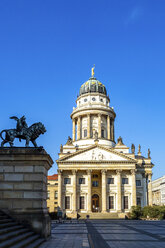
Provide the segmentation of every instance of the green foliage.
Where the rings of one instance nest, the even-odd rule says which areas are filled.
[[[165,206],[147,206],[143,208],[143,217],[146,218],[153,218],[164,219],[165,217]]]
[[[139,206],[133,206],[130,213],[129,214],[129,218],[132,219],[150,218],[154,218],[162,220],[163,219],[165,219],[165,206],[146,206],[143,208],[142,208]]]
[[[142,215],[142,210],[141,206],[132,206],[130,215],[128,216],[132,219],[140,219],[140,218]]]

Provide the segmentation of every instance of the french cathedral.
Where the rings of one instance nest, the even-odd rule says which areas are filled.
[[[124,218],[130,210],[132,206],[140,205],[143,207],[147,205],[152,205],[152,167],[154,166],[151,161],[150,150],[148,150],[148,156],[146,159],[141,153],[141,148],[139,144],[137,155],[135,152],[135,147],[133,143],[130,148],[124,144],[121,136],[115,143],[115,120],[116,114],[114,110],[110,105],[110,99],[107,93],[106,87],[98,80],[94,77],[94,68],[92,68],[91,77],[81,87],[76,102],[76,106],[71,114],[72,124],[72,138],[68,137],[67,143],[61,146],[58,160],[56,161],[58,166],[58,206],[66,216],[74,218],[78,215],[83,218],[87,215],[93,218],[106,218],[115,217]]]

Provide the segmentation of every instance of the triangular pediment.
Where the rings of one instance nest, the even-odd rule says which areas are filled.
[[[81,161],[85,162],[90,161],[96,161],[96,162],[100,161],[104,162],[105,161],[114,162],[112,161],[126,162],[128,161],[135,162],[135,160],[130,158],[124,154],[119,152],[117,152],[112,149],[108,149],[100,145],[95,145],[90,147],[89,147],[80,151],[67,155],[58,160],[58,162],[62,161],[65,162],[69,162],[74,161],[72,162],[78,161],[76,162]]]

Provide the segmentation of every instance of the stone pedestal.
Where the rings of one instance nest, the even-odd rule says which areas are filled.
[[[6,212],[18,221],[25,224],[29,226],[36,232],[40,234],[45,238],[49,236],[51,231],[50,224],[50,218],[48,213],[46,200],[47,198],[47,173],[53,163],[51,157],[47,154],[45,150],[41,148],[28,148],[17,147],[13,148],[0,148],[0,209]]]

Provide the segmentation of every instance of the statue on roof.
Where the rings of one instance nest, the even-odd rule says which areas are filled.
[[[121,135],[117,140],[119,146],[120,145],[124,145],[123,142]]]
[[[138,150],[139,155],[141,152],[141,145],[139,143]]]
[[[94,65],[91,70],[91,76],[94,77],[95,71],[94,73],[95,66],[96,65]]]
[[[72,139],[69,135],[68,138],[68,139],[66,143],[68,145],[72,145]]]
[[[134,155],[135,151],[135,145],[133,143],[131,146],[131,151]]]
[[[22,138],[24,140],[26,140],[26,147],[29,147],[29,142],[31,141],[36,148],[37,146],[36,139],[41,135],[39,134],[43,134],[47,131],[46,130],[44,126],[41,122],[35,123],[29,127],[28,126],[26,122],[26,117],[24,116],[20,117],[22,118],[15,117],[17,116],[13,116],[9,118],[12,119],[16,120],[17,124],[16,125],[16,129],[6,129],[1,131],[0,136],[3,141],[1,143],[1,147],[5,146],[4,145],[4,144],[9,143],[11,148],[13,146],[15,138],[18,138],[21,143]],[[4,133],[5,133],[5,138],[1,135]]]
[[[148,158],[151,159],[151,155],[150,157],[151,152],[149,148],[148,151]]]

